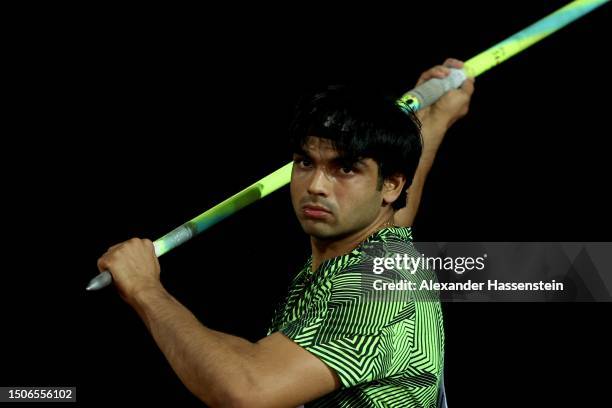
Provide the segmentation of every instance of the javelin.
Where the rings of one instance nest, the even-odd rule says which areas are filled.
[[[610,0],[575,0],[494,46],[466,61],[462,69],[451,69],[451,73],[444,79],[432,79],[407,92],[396,102],[403,111],[417,111],[432,104],[448,91],[460,87],[467,77],[476,77],[520,52],[605,3]],[[293,163],[291,162],[276,171],[168,233],[154,242],[155,254],[159,257],[248,205],[264,197],[289,183]],[[107,271],[103,271],[89,282],[86,290],[98,290],[112,283],[112,275]]]

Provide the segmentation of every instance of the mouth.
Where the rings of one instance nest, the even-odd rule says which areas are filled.
[[[318,219],[322,219],[327,217],[331,215],[331,211],[324,207],[316,205],[303,205],[302,210],[303,214],[308,218]]]

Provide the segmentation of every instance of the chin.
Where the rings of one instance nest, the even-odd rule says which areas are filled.
[[[320,239],[328,239],[337,235],[333,229],[328,224],[309,221],[302,222],[302,227],[305,233],[310,236]]]

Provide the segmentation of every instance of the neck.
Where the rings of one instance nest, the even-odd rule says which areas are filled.
[[[312,260],[311,271],[315,272],[324,261],[347,253],[355,248],[367,238],[378,230],[394,225],[393,218],[393,211],[389,207],[389,210],[383,212],[377,217],[375,221],[365,228],[340,239],[334,240],[322,240],[311,236]]]

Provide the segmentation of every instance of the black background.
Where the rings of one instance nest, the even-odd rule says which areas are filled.
[[[310,88],[338,82],[369,83],[399,94],[413,86],[420,72],[450,56],[465,60],[565,4],[557,1],[413,5],[355,5],[233,6],[231,11],[203,10],[53,10],[60,18],[50,18],[43,9],[22,14],[23,24],[9,35],[14,73],[8,80],[17,92],[10,100],[2,156],[6,247],[2,271],[0,386],[76,386],[80,405],[163,402],[178,406],[198,404],[174,374],[137,317],[112,289],[86,294],[84,286],[97,272],[95,261],[110,245],[134,236],[156,238],[288,162],[286,132],[297,97]],[[609,6],[605,6],[478,78],[470,114],[448,133],[429,178],[414,230],[417,241],[609,241],[609,71]],[[447,393],[451,406],[491,406],[499,403],[545,406],[575,398],[583,405],[606,396],[603,371],[610,366],[609,304],[473,304],[445,304]],[[209,327],[255,341],[264,336],[276,302],[284,295],[289,279],[309,254],[308,241],[294,218],[286,188],[249,207],[162,258],[163,281],[168,290]]]

